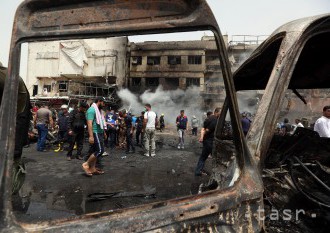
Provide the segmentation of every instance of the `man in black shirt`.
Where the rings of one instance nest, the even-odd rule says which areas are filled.
[[[137,118],[136,125],[136,146],[139,146],[140,144],[140,137],[141,139],[141,144],[143,140],[142,130],[143,126],[144,114],[146,112],[142,111],[140,116]]]
[[[126,112],[126,110],[123,110],[123,114],[124,120],[126,127],[126,154],[131,153],[135,153],[135,148],[133,144],[133,133],[134,129],[131,115]]]
[[[77,153],[76,158],[81,160],[83,158],[81,154],[83,147],[84,138],[85,130],[85,125],[87,125],[86,117],[85,114],[86,110],[88,107],[87,103],[83,102],[82,101],[79,105],[79,109],[75,109],[70,112],[70,114],[68,124],[68,133],[71,138],[70,143],[69,149],[67,155],[67,160],[71,161],[72,157],[72,153],[75,143],[77,143]]]
[[[199,141],[203,143],[203,146],[202,153],[197,164],[195,171],[195,176],[207,175],[203,168],[204,168],[205,162],[208,157],[212,152],[214,137],[214,133],[215,131],[218,118],[220,115],[220,108],[216,108],[213,115],[209,116],[204,122],[203,128],[201,132],[201,136],[199,140]]]
[[[286,136],[290,135],[293,127],[292,126],[289,122],[290,121],[286,118],[285,117],[283,125],[281,127],[281,134],[282,136]]]

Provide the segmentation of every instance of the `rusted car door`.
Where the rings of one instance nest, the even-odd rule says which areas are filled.
[[[258,213],[262,205],[262,183],[253,158],[248,151],[240,123],[238,108],[234,86],[224,43],[217,22],[205,0],[182,0],[178,1],[160,0],[138,0],[126,1],[122,0],[106,1],[84,0],[60,0],[56,1],[38,0],[26,0],[19,7],[16,13],[13,30],[8,70],[9,77],[6,83],[0,111],[1,121],[0,141],[1,146],[0,181],[0,227],[20,231],[59,231],[66,232],[79,231],[83,232],[108,231],[120,232],[163,231],[197,231],[254,232],[261,231],[263,222]],[[93,38],[155,33],[176,32],[183,32],[190,30],[210,30],[214,32],[219,54],[227,98],[217,129],[217,136],[215,144],[215,157],[219,158],[215,163],[214,181],[218,182],[218,189],[194,196],[145,205],[113,212],[103,212],[91,214],[74,219],[46,222],[42,224],[29,224],[17,222],[11,212],[10,195],[11,180],[10,173],[12,166],[15,127],[13,115],[16,111],[16,104],[18,87],[18,78],[20,63],[20,47],[23,42],[93,37]],[[221,159],[223,144],[220,136],[228,108],[233,128],[235,153]],[[228,168],[226,164],[230,163],[234,155],[240,177],[229,185],[227,172]]]
[[[261,45],[255,50],[247,61],[233,74],[236,90],[246,92],[258,90],[260,101],[256,108],[254,119],[247,137],[247,142],[250,152],[258,162],[258,166],[263,170],[264,196],[267,201],[267,205],[276,210],[290,209],[297,212],[300,208],[307,212],[318,213],[314,215],[306,214],[304,220],[298,219],[308,227],[300,231],[304,231],[308,228],[312,231],[322,231],[327,228],[329,220],[324,217],[329,215],[329,172],[322,173],[324,167],[329,167],[329,138],[322,138],[313,128],[313,124],[322,114],[323,107],[329,105],[330,71],[330,60],[328,55],[330,51],[329,41],[330,37],[330,15],[326,14],[296,20],[288,23],[279,28]],[[297,128],[293,133],[284,135],[279,132],[277,126],[284,118],[305,119],[304,128]],[[265,222],[271,231],[281,225],[278,220]],[[296,218],[291,218],[291,223],[283,221],[293,229],[298,218],[296,214]],[[281,175],[272,172],[277,169],[281,170]],[[280,188],[289,186],[291,182],[292,186],[286,190]]]
[[[327,53],[329,53],[329,45],[328,41],[330,34],[330,15],[320,15],[312,17],[306,18],[293,21],[282,26],[278,29],[261,45],[256,49],[250,57],[234,74],[234,79],[236,90],[264,90],[264,94],[257,109],[253,124],[248,135],[248,144],[250,151],[260,162],[261,167],[268,150],[273,134],[287,90],[292,90],[297,93],[296,89],[321,89],[330,88],[330,80],[328,75],[330,68],[330,61]]]

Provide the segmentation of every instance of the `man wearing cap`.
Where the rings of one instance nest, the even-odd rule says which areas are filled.
[[[59,148],[54,151],[56,152],[63,151],[63,146],[65,141],[66,142],[68,138],[67,136],[68,128],[69,113],[68,112],[68,105],[62,105],[61,108],[61,112],[58,117],[58,127],[59,129],[58,134],[58,138]]]
[[[78,107],[78,109],[75,109],[70,112],[68,124],[68,134],[70,138],[70,144],[67,155],[67,160],[71,161],[72,157],[72,153],[74,148],[75,142],[77,145],[77,153],[76,158],[80,160],[83,159],[82,157],[83,141],[84,143],[85,125],[87,124],[86,119],[85,113],[87,108],[88,108],[88,104],[85,102],[81,102]]]
[[[89,154],[90,155],[86,162],[81,165],[87,176],[91,176],[97,174],[102,174],[105,172],[100,169],[96,169],[96,163],[99,157],[103,154],[104,150],[104,138],[107,136],[105,135],[106,123],[104,117],[105,114],[103,113],[102,109],[105,105],[105,97],[97,97],[95,101],[92,105],[87,111],[86,115],[89,140],[90,145]]]

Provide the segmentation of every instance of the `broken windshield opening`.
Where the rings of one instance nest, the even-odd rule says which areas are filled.
[[[214,132],[226,95],[218,51],[213,33],[209,31],[143,36],[35,42],[28,43],[28,48],[23,51],[22,67],[26,63],[26,71],[21,74],[31,98],[32,117],[29,121],[28,142],[24,147],[21,159],[17,159],[18,176],[14,179],[13,205],[17,220],[24,222],[36,222],[76,216],[103,211],[113,211],[144,204],[193,195],[215,189],[221,190],[234,185],[241,173],[236,156],[237,152],[233,142],[231,121],[228,113],[221,141],[216,144],[216,153],[212,152]],[[89,136],[87,122],[89,109],[99,96],[104,97],[103,113],[108,127],[105,131],[106,137],[101,139],[100,143],[105,148],[97,158],[96,165],[97,172],[90,174],[83,166],[94,152],[89,143]],[[143,121],[155,112],[157,124],[144,126]],[[43,124],[41,111],[49,112],[52,122],[47,118]],[[222,163],[229,163],[230,167],[222,167]],[[204,127],[205,131],[201,139],[201,132]],[[148,103],[152,109],[146,109]],[[223,40],[228,41],[225,35]]]

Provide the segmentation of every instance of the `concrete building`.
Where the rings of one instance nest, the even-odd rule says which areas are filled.
[[[24,80],[32,97],[37,98],[85,98],[102,95],[110,98],[114,88],[124,86],[126,81],[126,75],[128,72],[128,62],[127,49],[128,41],[127,37],[121,37],[117,38],[93,39],[78,40],[41,42],[29,43],[28,52],[28,67],[26,80]]]
[[[233,73],[251,54],[268,36],[266,35],[232,35],[231,39],[228,43],[228,51],[229,61],[231,62],[231,66]]]
[[[159,42],[154,41],[139,43],[130,43],[130,50],[131,57],[130,64],[130,73],[127,86],[136,93],[140,93],[147,89],[154,90],[161,84],[165,90],[177,89],[175,88],[185,89],[192,85],[199,87],[200,92],[207,109],[211,103],[216,100],[220,100],[219,95],[224,94],[223,84],[220,64],[215,41],[213,37],[205,36],[200,40],[188,41]],[[227,38],[225,35],[224,39],[227,45]]]

